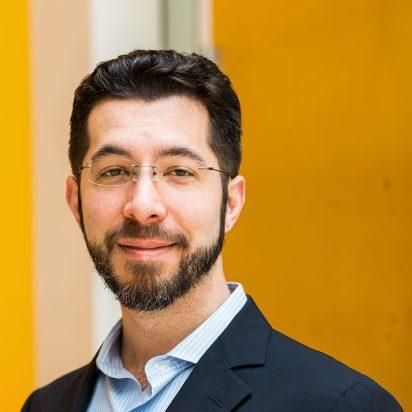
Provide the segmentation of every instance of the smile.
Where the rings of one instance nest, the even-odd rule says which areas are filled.
[[[140,260],[156,260],[161,258],[168,254],[176,244],[158,244],[155,242],[118,242],[118,245],[125,254],[133,259]]]

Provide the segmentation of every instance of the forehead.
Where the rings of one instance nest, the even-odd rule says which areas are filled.
[[[181,146],[198,151],[206,158],[210,160],[213,153],[208,144],[209,124],[209,118],[206,108],[199,102],[184,96],[175,96],[148,102],[137,100],[118,100],[112,99],[101,102],[94,107],[89,115],[87,127],[90,143],[86,160],[90,160],[91,155],[104,145],[117,146],[125,149],[130,153],[148,157],[160,149],[165,149],[175,146]]]

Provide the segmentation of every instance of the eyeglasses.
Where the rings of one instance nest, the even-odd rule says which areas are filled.
[[[157,165],[142,165],[132,164],[126,159],[122,157],[112,156],[106,156],[87,165],[80,167],[80,171],[88,169],[89,173],[88,181],[96,185],[105,187],[122,186],[136,182],[143,168],[150,168],[153,181],[161,181],[169,185],[178,187],[193,186],[201,184],[207,171],[216,171],[230,177],[228,173],[210,166],[199,165],[198,162],[187,159],[180,159],[177,161],[172,158],[167,158],[163,160]]]

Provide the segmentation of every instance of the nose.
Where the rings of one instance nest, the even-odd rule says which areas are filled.
[[[123,213],[126,218],[132,219],[137,221],[143,225],[148,225],[162,221],[167,216],[167,208],[155,185],[153,177],[153,170],[149,167],[147,168],[140,168],[139,173],[134,176],[125,206],[124,205]]]

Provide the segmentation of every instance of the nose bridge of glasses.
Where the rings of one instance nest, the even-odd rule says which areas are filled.
[[[137,179],[139,176],[142,168],[151,168],[152,178],[153,181],[157,181],[158,179],[158,166],[154,165],[143,165],[145,164],[139,165],[134,165],[136,164],[132,165],[133,170],[132,171],[132,180],[133,182],[137,182]]]

